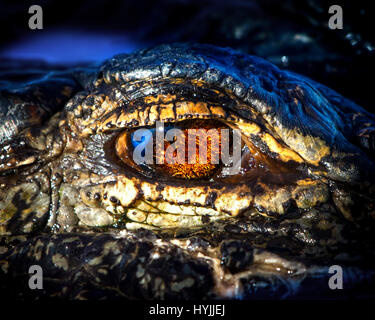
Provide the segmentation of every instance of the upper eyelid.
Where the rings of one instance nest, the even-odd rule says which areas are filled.
[[[242,102],[230,93],[220,88],[216,88],[198,80],[175,79],[153,81],[152,85],[146,81],[127,83],[126,88],[122,88],[105,85],[102,89],[92,93],[82,93],[74,99],[75,108],[68,111],[70,120],[75,124],[81,135],[86,136],[93,134],[126,127],[138,127],[152,125],[155,121],[174,122],[191,118],[204,119],[214,118],[237,121],[240,117],[234,118],[231,112],[236,112],[237,107],[241,109]],[[158,93],[138,93],[148,88],[155,88]],[[248,111],[252,113],[251,107],[245,106]],[[99,93],[104,91],[108,94]],[[124,91],[127,88],[130,92]],[[72,101],[68,105],[72,105]]]
[[[235,115],[230,113],[221,106],[202,102],[186,102],[182,101],[174,104],[164,104],[134,107],[134,110],[129,111],[124,108],[118,108],[100,118],[93,121],[87,125],[85,127],[82,131],[83,136],[95,133],[101,133],[126,128],[131,128],[147,126],[153,126],[157,121],[170,122],[175,122],[192,119],[228,119],[232,121],[240,121],[241,118]]]

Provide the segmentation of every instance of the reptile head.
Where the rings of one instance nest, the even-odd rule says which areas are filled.
[[[374,207],[375,164],[373,158],[375,117],[335,92],[305,77],[280,69],[261,59],[230,50],[201,45],[166,45],[128,55],[115,56],[93,72],[76,71],[75,75],[83,85],[83,90],[73,96],[65,105],[63,111],[54,115],[43,126],[26,128],[3,146],[0,162],[0,232],[5,235],[30,235],[34,240],[27,245],[34,246],[40,234],[53,234],[58,237],[75,232],[88,235],[102,233],[114,236],[109,251],[113,255],[117,237],[132,239],[141,228],[154,230],[184,251],[191,243],[192,235],[197,234],[208,242],[189,252],[196,258],[203,252],[213,261],[221,260],[221,266],[212,267],[215,273],[240,271],[249,267],[246,256],[234,261],[228,255],[241,249],[251,253],[250,265],[257,258],[259,265],[269,269],[269,257],[260,249],[275,246],[290,251],[287,255],[326,256],[328,246],[347,242],[347,230],[363,230],[371,224]],[[228,173],[235,163],[193,164],[141,164],[134,161],[135,143],[134,133],[141,129],[166,134],[171,127],[186,132],[190,129],[218,130],[227,129],[233,136],[228,138],[229,148],[234,154],[235,132],[240,139],[240,170]],[[298,263],[290,263],[279,256],[271,265],[276,268],[293,269]],[[242,239],[241,245],[224,242],[232,239],[234,230],[235,239]],[[223,284],[216,284],[215,294],[223,293]],[[38,240],[42,246],[48,241],[42,237]],[[215,255],[207,247],[217,248]],[[211,146],[216,146],[211,136]],[[159,292],[169,292],[158,287]]]

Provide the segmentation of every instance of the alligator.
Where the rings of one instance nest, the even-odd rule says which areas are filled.
[[[24,74],[22,78],[10,79],[0,94],[0,291],[8,297],[27,298],[113,299],[236,299],[367,296],[374,284],[374,248],[375,116],[331,89],[304,76],[279,68],[262,58],[211,45],[178,43],[161,45],[129,54],[117,55],[101,64]],[[175,168],[137,164],[132,159],[132,133],[139,128],[155,128],[157,121],[177,128],[222,127],[239,130],[243,141],[241,171],[234,175],[225,175],[225,165],[219,163],[205,173],[177,175]],[[41,265],[43,272],[43,290],[28,289],[31,265]],[[344,290],[331,290],[329,284],[331,266],[338,266],[343,270]]]

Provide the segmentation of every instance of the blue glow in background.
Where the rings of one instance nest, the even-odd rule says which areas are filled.
[[[92,32],[80,30],[57,30],[38,30],[28,33],[28,36],[21,40],[10,44],[0,52],[0,57],[4,58],[19,59],[32,59],[43,60],[50,63],[59,63],[66,64],[93,61],[101,61],[120,53],[129,53],[143,46],[130,38],[123,34],[107,32]]]

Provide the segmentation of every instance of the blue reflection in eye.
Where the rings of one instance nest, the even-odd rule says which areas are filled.
[[[140,137],[136,135],[135,137],[135,133],[137,132],[137,130],[131,133],[131,142],[134,148],[141,144],[145,144],[146,145],[152,137],[154,135],[155,129],[150,129],[150,131],[149,135],[146,131],[145,133],[140,136],[142,137]],[[153,134],[150,134],[151,133]]]
[[[141,157],[145,157],[145,152],[147,144],[148,144],[153,137],[154,132],[153,134],[152,130],[142,129],[138,129],[131,133],[131,139],[130,139],[134,149],[142,145],[144,149],[141,149],[141,153],[140,155]]]

